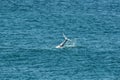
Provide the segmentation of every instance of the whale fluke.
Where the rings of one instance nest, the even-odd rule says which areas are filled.
[[[64,41],[62,43],[55,47],[58,48],[63,48],[66,43],[69,39],[70,42],[71,40],[66,37],[64,33],[63,32]]]

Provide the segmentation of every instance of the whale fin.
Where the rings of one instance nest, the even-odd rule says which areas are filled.
[[[67,38],[65,34],[63,32],[63,36],[65,40],[67,40],[71,41],[71,40]]]
[[[55,47],[58,48],[63,48],[67,41],[72,41],[66,37],[64,33],[63,32],[63,36],[65,40],[60,44],[57,46]]]

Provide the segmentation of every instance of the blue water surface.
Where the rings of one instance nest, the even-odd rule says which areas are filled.
[[[120,0],[0,0],[0,80],[120,80]],[[73,41],[75,45],[71,47],[67,47],[60,49],[56,49],[55,47],[64,40],[62,33],[63,33]]]

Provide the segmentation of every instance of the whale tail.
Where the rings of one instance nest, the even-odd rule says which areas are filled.
[[[66,37],[64,33],[63,32],[63,36],[65,40],[67,40],[72,41],[70,39]]]
[[[63,48],[67,41],[72,41],[66,37],[64,33],[63,32],[63,36],[65,40],[60,44],[57,46],[55,47],[58,48]]]

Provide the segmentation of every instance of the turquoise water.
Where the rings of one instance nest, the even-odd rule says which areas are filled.
[[[49,0],[0,0],[0,80],[120,80],[120,0],[53,0],[55,1]],[[61,33],[65,33],[67,37],[69,37],[76,44],[72,47],[66,47],[61,49],[57,49],[54,47],[61,43],[64,39]]]

